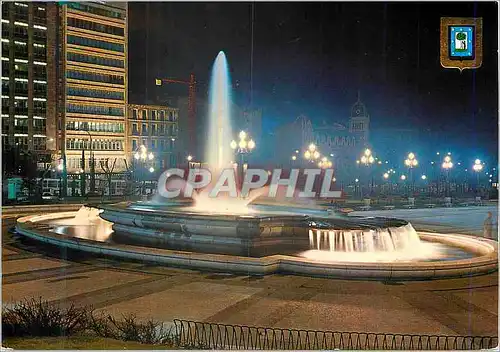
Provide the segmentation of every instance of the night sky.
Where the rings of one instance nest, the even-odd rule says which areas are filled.
[[[292,121],[300,114],[305,114],[315,122],[345,122],[359,90],[371,116],[372,128],[396,127],[401,128],[415,127],[422,131],[441,131],[443,141],[453,148],[471,148],[496,154],[498,137],[497,4],[492,2],[404,3],[271,3],[255,2],[254,7],[253,94],[252,106],[264,109],[264,127],[272,130],[279,124]],[[250,84],[252,3],[159,3],[129,3],[129,68],[132,103],[153,102],[158,89],[153,85],[156,76],[186,79],[192,71],[200,82],[198,95],[205,96],[212,63],[220,49],[225,51],[229,61],[237,103],[243,106],[251,104]],[[439,34],[440,16],[483,17],[483,65],[480,69],[462,71],[442,68],[439,59]],[[169,94],[186,94],[188,89],[170,87]]]

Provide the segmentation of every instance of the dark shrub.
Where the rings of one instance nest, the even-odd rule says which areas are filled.
[[[86,328],[90,310],[88,307],[77,308],[73,305],[67,308],[61,308],[41,299],[27,299],[16,304],[11,308],[5,308],[3,313],[2,324],[3,332],[4,336],[61,336],[70,335],[83,330]]]

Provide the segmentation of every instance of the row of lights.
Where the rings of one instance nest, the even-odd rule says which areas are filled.
[[[306,160],[315,163],[317,162],[318,167],[323,168],[331,168],[333,164],[332,163],[326,156],[321,157],[321,154],[314,143],[311,143],[306,150],[303,155]],[[294,161],[297,160],[297,155],[299,154],[299,150],[295,150],[295,155],[292,155],[291,159]],[[330,154],[331,157],[334,154]]]

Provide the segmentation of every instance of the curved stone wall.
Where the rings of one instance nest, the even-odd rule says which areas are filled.
[[[138,260],[171,266],[256,275],[262,275],[280,272],[336,278],[343,278],[411,280],[439,278],[448,278],[484,274],[498,270],[498,242],[490,240],[466,235],[443,234],[419,232],[419,236],[424,240],[439,242],[461,247],[476,252],[479,256],[469,259],[433,262],[387,263],[326,263],[295,257],[283,255],[272,255],[260,258],[226,255],[208,254],[144,247],[130,245],[105,243],[63,236],[50,232],[47,226],[39,221],[64,218],[76,214],[67,212],[60,214],[34,215],[28,216],[18,219],[16,229],[19,234],[42,242],[58,246],[103,255]]]

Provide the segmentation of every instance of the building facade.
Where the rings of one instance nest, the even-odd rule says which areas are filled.
[[[313,124],[307,116],[300,116],[292,123],[284,125],[277,130],[275,137],[275,158],[283,166],[287,165],[297,167],[306,165],[303,155],[309,144],[314,143],[321,154],[333,162],[333,166],[337,179],[347,179],[357,172],[356,160],[369,144],[370,118],[365,105],[358,99],[351,108],[350,115],[347,123],[336,122],[332,123]]]
[[[57,126],[56,147],[68,173],[80,172],[82,168],[87,171],[91,168],[90,162],[92,154],[96,173],[100,172],[101,161],[108,160],[115,166],[114,172],[124,171],[127,165],[126,160],[127,141],[126,134],[127,108],[127,72],[128,68],[127,57],[128,46],[127,25],[127,4],[118,2],[87,2],[83,3],[70,2],[57,5],[53,4],[49,12],[49,32],[55,34],[49,38],[49,52],[55,56],[50,58],[49,76],[54,77],[58,83],[54,94],[49,96],[49,105],[53,110]],[[85,161],[82,165],[82,151],[88,152],[84,155]]]
[[[149,153],[153,153],[154,157],[148,164],[152,166],[155,170],[163,170],[176,165],[178,158],[178,152],[176,147],[178,135],[178,125],[179,109],[165,106],[153,105],[142,105],[128,104],[128,116],[126,129],[128,142],[126,152],[128,161],[134,162],[134,154],[140,151],[144,146]]]
[[[47,67],[47,3],[39,2],[4,2],[2,6],[2,76],[2,122],[3,170],[10,169],[14,172],[21,172],[16,169],[20,162],[21,154],[34,156],[34,162],[43,160],[47,150],[55,149],[55,129],[48,129],[47,100],[48,84],[54,82],[48,82]]]

